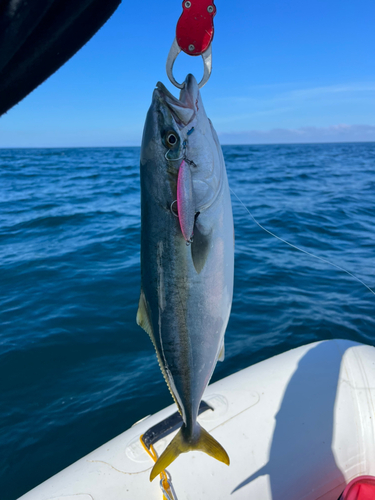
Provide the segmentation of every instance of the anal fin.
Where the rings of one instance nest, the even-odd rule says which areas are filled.
[[[149,316],[144,295],[143,290],[141,290],[138,309],[136,319],[137,324],[143,328],[148,334],[153,342],[154,342],[154,338],[152,326]]]
[[[145,330],[150,337],[155,349],[160,369],[166,382],[170,392],[177,406],[180,413],[182,414],[181,408],[172,390],[161,355],[160,355],[158,347],[154,336],[153,329],[145,296],[143,290],[141,290],[138,309],[136,317],[136,321],[139,326]]]
[[[224,340],[223,340],[221,349],[219,353],[218,360],[219,361],[221,362],[224,361],[225,357],[225,347]]]

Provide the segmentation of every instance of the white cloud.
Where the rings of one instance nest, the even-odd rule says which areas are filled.
[[[315,87],[299,88],[291,90],[283,90],[287,85],[273,85],[251,86],[247,88],[248,95],[227,95],[217,99],[220,102],[229,102],[232,104],[250,104],[259,103],[259,100],[272,103],[298,100],[303,99],[314,98],[318,96],[349,93],[353,94],[370,93],[375,92],[375,83],[351,83],[347,84],[321,86]],[[266,90],[273,91],[272,95],[263,93],[265,95],[259,96],[259,90]]]
[[[304,127],[293,129],[285,129],[279,128],[266,131],[261,131],[253,130],[242,132],[219,133],[219,137],[222,144],[256,144],[289,143],[318,143],[341,142],[375,142],[375,126],[367,125],[355,125],[340,124],[327,127]]]
[[[375,84],[349,84],[347,85],[335,85],[319,87],[310,88],[292,91],[285,95],[295,98],[308,98],[323,95],[335,94],[342,93],[352,93],[371,92],[375,91]]]
[[[228,95],[218,98],[207,106],[214,123],[219,130],[225,131],[236,122],[238,130],[246,130],[247,127],[263,129],[270,129],[282,124],[291,127],[301,127],[310,122],[316,126],[328,126],[332,121],[339,122],[369,123],[373,124],[374,110],[375,82],[367,83],[353,83],[290,89],[286,90],[281,86],[266,90],[249,87],[238,95]]]

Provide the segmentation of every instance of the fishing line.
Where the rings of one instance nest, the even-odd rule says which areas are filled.
[[[230,189],[231,193],[234,195],[239,202],[245,209],[248,213],[254,222],[263,230],[275,238],[284,243],[295,249],[312,257],[323,262],[331,265],[344,272],[356,280],[364,286],[375,296],[375,291],[373,290],[365,283],[359,278],[353,274],[342,267],[328,260],[321,257],[315,255],[292,244],[276,235],[261,225],[255,218],[247,207],[231,188]]]

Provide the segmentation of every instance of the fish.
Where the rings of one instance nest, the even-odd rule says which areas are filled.
[[[154,345],[161,370],[183,420],[180,430],[157,460],[150,474],[150,482],[181,454],[194,450],[200,450],[228,465],[230,461],[226,451],[197,421],[199,406],[218,360],[224,360],[224,336],[230,314],[233,295],[234,255],[234,229],[230,193],[224,160],[218,137],[205,111],[196,79],[189,73],[178,98],[174,97],[161,82],[157,83],[146,119],[143,133],[140,160],[141,212],[141,290],[136,322],[149,334]]]

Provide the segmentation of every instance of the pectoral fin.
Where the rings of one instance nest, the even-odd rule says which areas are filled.
[[[199,225],[196,223],[194,230],[194,237],[193,241],[191,245],[191,251],[193,263],[196,270],[198,274],[201,272],[206,262],[211,246],[212,232],[206,235],[202,233],[199,229]]]

